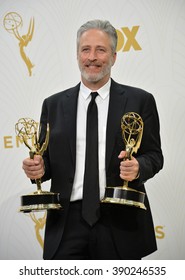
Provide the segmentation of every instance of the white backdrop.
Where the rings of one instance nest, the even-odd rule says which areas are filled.
[[[108,19],[119,31],[119,48],[117,60],[112,72],[112,77],[118,82],[143,88],[154,95],[157,103],[160,118],[162,145],[165,161],[164,169],[154,178],[147,182],[146,187],[152,209],[158,246],[158,251],[145,259],[185,259],[185,215],[184,160],[183,156],[185,131],[184,125],[185,103],[185,0],[179,0],[72,0],[0,0],[0,123],[0,174],[1,178],[0,191],[0,259],[42,259],[42,246],[44,230],[44,213],[40,213],[33,217],[18,212],[20,201],[20,196],[33,191],[34,189],[22,171],[22,160],[28,156],[28,149],[17,141],[14,126],[20,117],[29,117],[39,120],[42,102],[44,98],[54,93],[72,86],[79,82],[80,76],[76,60],[76,32],[80,25],[91,19]],[[29,61],[34,65],[29,76]],[[43,184],[43,188],[48,189],[49,183]],[[18,33],[13,32],[16,26]],[[22,25],[18,24],[22,18]],[[18,14],[16,18],[14,13]]]

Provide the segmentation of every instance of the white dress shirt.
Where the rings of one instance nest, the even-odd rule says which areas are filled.
[[[87,111],[88,105],[91,99],[91,95],[90,95],[92,91],[88,88],[81,82],[78,100],[77,111],[77,129],[76,152],[76,170],[72,192],[71,197],[71,201],[79,200],[82,199],[83,193],[83,182],[85,166],[85,161],[86,139],[86,123]],[[98,109],[98,126],[99,148],[99,177],[100,195],[100,199],[102,199],[104,195],[106,184],[105,158],[106,140],[106,131],[108,110],[109,100],[109,96],[111,80],[110,80],[101,88],[97,91],[98,95],[96,98],[96,102]]]

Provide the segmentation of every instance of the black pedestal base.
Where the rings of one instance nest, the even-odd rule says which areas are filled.
[[[21,196],[21,206],[19,210],[21,212],[42,211],[45,210],[58,210],[62,209],[62,207],[59,201],[59,193],[55,193],[42,191],[38,191],[31,194]]]
[[[134,190],[135,189],[120,187],[106,187],[105,191],[105,195],[102,201],[100,202],[105,203],[112,203],[125,205],[129,206],[133,206],[146,210],[146,208],[144,204],[145,194],[145,193]]]

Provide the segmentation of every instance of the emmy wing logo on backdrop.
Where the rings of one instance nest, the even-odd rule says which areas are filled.
[[[39,243],[42,249],[44,245],[44,240],[43,240],[41,232],[44,228],[45,227],[47,212],[46,214],[46,210],[43,216],[44,217],[39,217],[38,219],[34,212],[29,213],[29,215],[32,221],[34,222],[35,226],[35,232],[37,240]]]
[[[19,48],[21,57],[25,63],[26,64],[30,77],[32,74],[32,69],[34,66],[25,52],[25,47],[27,47],[27,46],[32,39],[34,31],[34,18],[31,18],[30,21],[27,34],[21,36],[19,32],[19,29],[23,26],[23,22],[22,18],[18,13],[14,12],[10,12],[5,15],[3,22],[5,30],[11,34],[13,34],[15,37],[19,42]]]

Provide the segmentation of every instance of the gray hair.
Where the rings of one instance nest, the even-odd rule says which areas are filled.
[[[91,29],[98,29],[106,33],[110,37],[111,41],[111,48],[113,53],[117,52],[116,51],[117,45],[117,39],[118,41],[116,29],[111,25],[109,21],[97,20],[91,20],[82,25],[77,32],[77,51],[79,47],[79,42],[81,37],[83,33]]]

